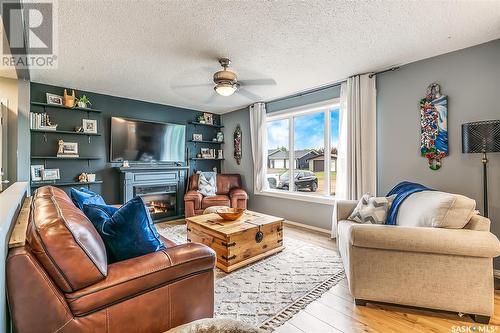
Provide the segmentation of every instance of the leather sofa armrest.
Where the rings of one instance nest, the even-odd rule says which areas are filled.
[[[496,236],[489,232],[463,229],[430,228],[422,227],[409,227],[382,225],[360,224],[352,223],[350,227],[350,245],[357,247],[370,248],[408,252],[415,252],[454,255],[473,257],[493,258],[500,255],[500,242]]]
[[[184,196],[184,201],[193,201],[195,209],[201,209],[202,199],[203,201],[203,195],[197,191],[193,190],[189,190]]]
[[[230,198],[247,199],[248,199],[248,195],[247,195],[246,191],[241,188],[234,188],[230,190],[229,195]]]
[[[215,252],[204,244],[188,243],[134,258],[114,263],[108,266],[108,274],[105,279],[95,284],[72,293],[64,294],[71,310],[74,315],[81,316],[123,301],[149,291],[180,280],[213,270],[215,266]]]

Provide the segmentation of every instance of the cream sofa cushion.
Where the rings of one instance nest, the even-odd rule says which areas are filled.
[[[445,228],[462,229],[470,220],[474,212],[476,205],[474,200],[462,195],[436,191],[424,191],[411,194],[400,206],[397,218],[397,225],[413,227],[432,227]]]

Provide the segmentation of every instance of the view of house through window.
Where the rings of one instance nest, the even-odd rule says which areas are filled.
[[[281,114],[276,116],[268,115],[267,128],[267,178],[270,191],[302,193],[312,195],[331,196],[335,195],[336,185],[337,159],[337,151],[339,135],[339,109],[338,104],[331,104],[322,108],[315,108],[310,110],[304,109],[294,113]]]
[[[273,147],[268,150],[268,155],[267,164],[268,172],[267,177],[269,188],[277,190],[282,190],[289,191],[289,183],[285,182],[286,173],[289,169],[289,119],[278,119],[280,120],[269,121],[267,124],[267,133],[268,147]],[[270,146],[269,143],[273,143]]]

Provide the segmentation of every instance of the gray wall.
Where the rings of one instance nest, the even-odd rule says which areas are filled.
[[[395,183],[404,180],[419,182],[436,189],[462,194],[477,200],[478,209],[482,210],[482,177],[481,156],[477,154],[461,154],[461,124],[466,122],[495,119],[500,119],[500,39],[492,42],[417,62],[404,66],[399,70],[377,76],[378,144],[377,166],[378,172],[378,194],[386,194]],[[442,160],[442,169],[436,171],[429,170],[426,159],[419,155],[420,128],[419,123],[419,99],[424,97],[427,85],[434,82],[441,84],[441,92],[448,95],[448,125],[450,154]],[[500,154],[489,154],[489,206],[493,232],[500,237]],[[500,270],[500,259],[496,259],[494,266]]]
[[[330,229],[333,210],[333,205],[305,202],[296,200],[271,197],[253,194],[253,164],[250,139],[249,110],[247,108],[225,114],[221,117],[224,124],[224,134],[226,143],[224,149],[226,159],[223,163],[222,170],[226,173],[241,173],[244,187],[249,194],[249,208],[264,213],[281,216],[291,221],[298,222],[325,229]],[[312,93],[293,97],[266,104],[268,113],[294,107],[326,100],[339,97],[341,87],[337,86]],[[238,166],[233,156],[234,152],[233,141],[233,133],[239,123],[241,127],[243,139],[242,144],[242,157],[241,164]]]
[[[478,207],[482,208],[482,185],[480,156],[461,154],[461,124],[465,122],[492,119],[500,119],[500,39],[492,42],[402,66],[400,70],[377,75],[377,169],[378,193],[382,195],[388,192],[393,185],[402,180],[417,181],[440,190],[463,194],[477,200]],[[280,215],[290,220],[328,229],[331,222],[332,206],[256,195],[253,194],[253,166],[250,141],[249,116],[247,108],[223,115],[222,119],[226,127],[224,131],[226,142],[225,148],[226,160],[223,164],[223,172],[234,172],[242,174],[245,188],[250,194],[249,208],[267,213]],[[429,170],[425,158],[419,156],[419,101],[425,94],[427,85],[433,82],[441,84],[443,92],[449,96],[449,106],[448,123],[450,146],[450,156],[444,158],[442,170],[436,171]],[[490,216],[492,220],[492,231],[500,237],[500,154],[491,154],[489,160]],[[340,96],[339,86],[310,94],[290,98],[268,103],[267,108],[269,113],[292,107],[311,103]],[[236,164],[233,157],[232,136],[237,123],[241,126],[243,133],[243,157],[241,165]],[[496,266],[500,269],[500,258]]]
[[[31,88],[29,80],[19,79],[18,82],[18,101],[17,124],[17,135],[18,133],[17,141],[18,145],[17,149],[18,153],[17,162],[17,181],[29,181],[30,177],[30,136],[25,134],[29,132],[30,94]]]

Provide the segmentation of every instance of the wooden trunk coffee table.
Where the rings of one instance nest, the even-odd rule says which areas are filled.
[[[189,242],[195,242],[204,244],[212,248],[217,253],[217,261],[216,266],[226,272],[230,272],[234,270],[283,250],[283,223],[284,219],[247,210],[237,221],[226,221],[216,214],[210,214],[202,215],[186,218],[187,228],[187,237]]]

